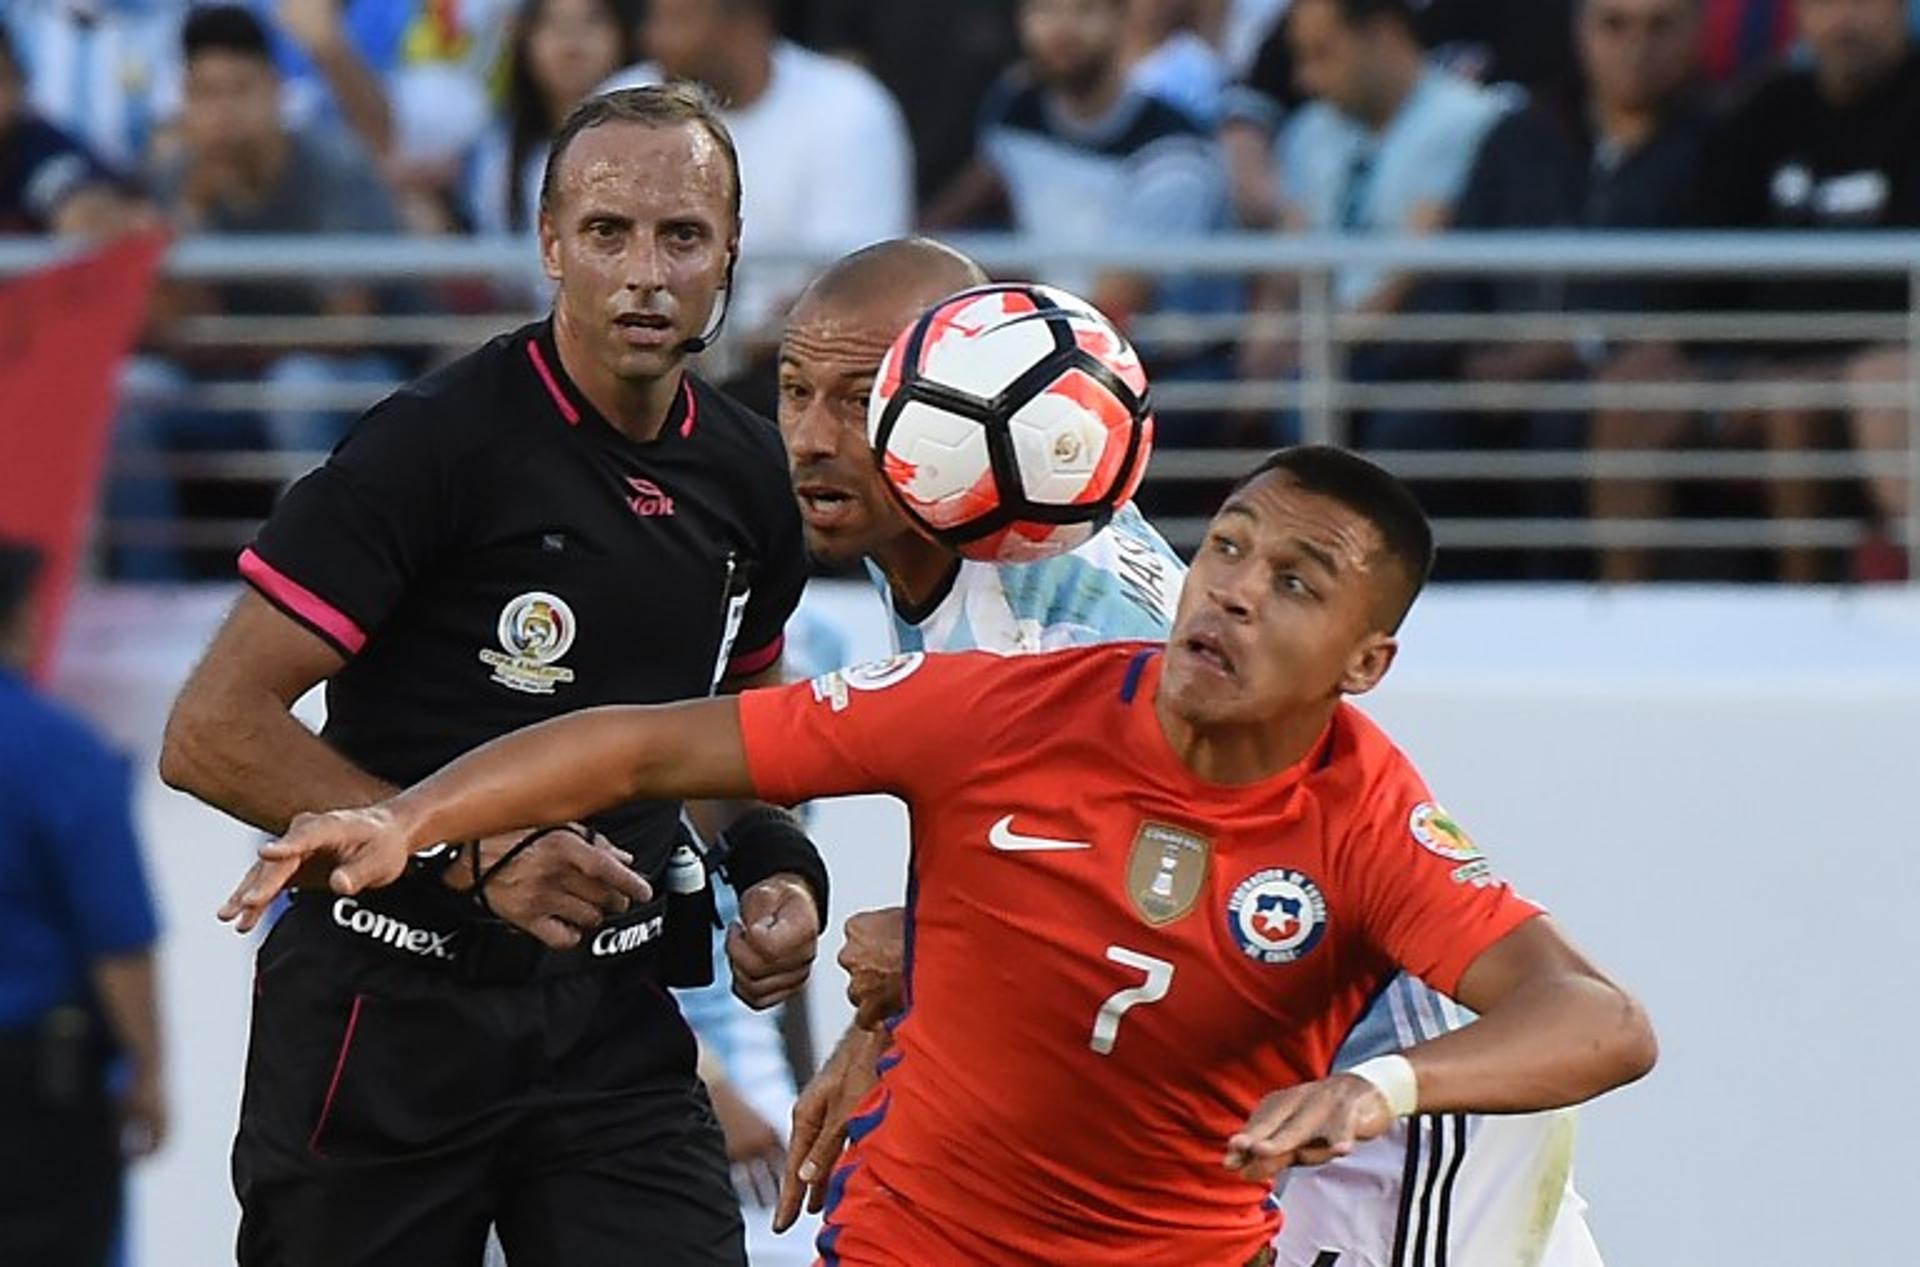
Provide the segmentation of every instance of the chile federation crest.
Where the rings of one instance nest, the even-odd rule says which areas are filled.
[[[1313,880],[1302,872],[1286,868],[1269,868],[1250,875],[1235,888],[1228,902],[1228,926],[1238,946],[1249,958],[1270,965],[1291,963],[1310,953],[1321,940],[1328,924],[1325,897]]]

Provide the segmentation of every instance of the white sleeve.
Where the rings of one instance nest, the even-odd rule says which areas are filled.
[[[911,145],[902,112],[886,89],[860,71],[857,79],[849,78],[835,98],[836,108],[823,112],[823,150],[809,215],[810,236],[822,245],[849,249],[910,233],[913,222],[913,161]]]
[[[1137,235],[1199,235],[1219,227],[1225,196],[1224,171],[1211,144],[1198,138],[1182,136],[1158,140],[1137,153],[1132,160],[1122,216],[1125,229]]]

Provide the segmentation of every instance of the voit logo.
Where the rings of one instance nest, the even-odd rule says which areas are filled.
[[[627,482],[632,495],[627,499],[630,508],[637,517],[662,517],[675,515],[674,500],[659,486],[648,478],[630,477]]]
[[[363,907],[352,897],[343,897],[336,900],[332,909],[332,919],[339,927],[385,945],[420,957],[450,960],[454,958],[451,946],[455,932],[441,932],[411,925],[392,916]]]

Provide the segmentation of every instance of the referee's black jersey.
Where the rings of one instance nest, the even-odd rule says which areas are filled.
[[[689,375],[657,440],[635,443],[600,416],[565,375],[546,321],[500,338],[386,399],[362,417],[325,464],[292,487],[239,563],[244,578],[271,603],[349,657],[328,684],[325,738],[364,769],[398,784],[413,782],[487,739],[565,712],[608,703],[650,703],[705,696],[725,677],[744,676],[776,663],[807,572],[801,526],[776,428]],[[678,811],[672,803],[624,806],[594,822],[647,870],[657,868]]]

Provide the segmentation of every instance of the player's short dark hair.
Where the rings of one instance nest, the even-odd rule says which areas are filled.
[[[43,562],[43,556],[38,548],[23,541],[0,536],[0,628],[10,624],[20,611],[31,591]]]
[[[1234,495],[1269,473],[1282,472],[1303,491],[1330,498],[1355,511],[1375,527],[1404,581],[1388,598],[1382,614],[1389,632],[1396,631],[1431,574],[1436,549],[1429,519],[1409,486],[1385,469],[1349,451],[1331,446],[1301,445],[1276,451],[1235,485]]]
[[[268,30],[250,9],[237,5],[214,5],[193,8],[182,27],[182,45],[185,59],[190,61],[202,53],[219,52],[249,57],[272,64],[273,58]]]
[[[608,123],[630,122],[652,127],[672,127],[691,124],[704,128],[722,152],[731,177],[730,206],[736,228],[741,216],[741,172],[736,146],[711,94],[697,83],[677,83],[621,89],[591,97],[574,108],[559,125],[552,138],[540,186],[539,205],[543,211],[551,207],[562,162],[574,139],[583,132]]]
[[[0,64],[9,70],[17,77],[24,77],[24,67],[15,45],[11,32],[6,21],[0,19]]]

